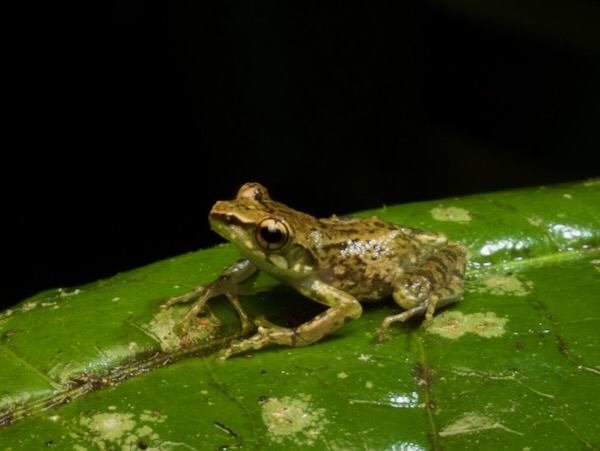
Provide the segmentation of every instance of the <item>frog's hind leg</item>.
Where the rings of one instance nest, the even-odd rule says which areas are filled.
[[[402,307],[406,309],[404,312],[386,317],[379,328],[374,338],[374,342],[381,342],[386,329],[393,323],[406,321],[416,315],[425,314],[425,322],[429,322],[432,318],[436,308],[445,306],[461,300],[463,293],[462,285],[466,260],[466,248],[458,243],[450,243],[427,259],[417,267],[407,271],[396,284],[393,294],[394,300]]]
[[[308,321],[293,328],[278,326],[269,322],[262,317],[257,318],[255,322],[258,327],[258,333],[246,339],[232,341],[230,347],[223,350],[219,353],[219,360],[223,361],[232,355],[251,350],[258,350],[269,344],[275,344],[296,347],[309,345],[318,341],[344,325],[349,321],[360,317],[362,313],[362,306],[356,298],[344,292],[317,280],[310,283],[310,290],[306,290],[302,294],[310,294],[314,300],[330,307]]]

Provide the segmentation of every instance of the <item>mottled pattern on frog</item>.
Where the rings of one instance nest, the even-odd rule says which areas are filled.
[[[167,306],[199,297],[185,316],[179,331],[184,334],[192,327],[197,315],[203,313],[207,300],[224,294],[240,316],[243,331],[258,325],[256,335],[241,341],[235,341],[221,353],[222,360],[233,354],[260,348],[270,343],[292,346],[305,346],[315,342],[334,331],[350,320],[362,315],[361,301],[376,301],[391,295],[404,311],[385,318],[376,334],[376,341],[380,341],[390,324],[404,321],[416,315],[423,315],[429,321],[437,308],[461,300],[463,274],[466,261],[466,248],[459,243],[449,243],[444,235],[390,223],[376,217],[368,218],[336,217],[318,219],[271,200],[266,188],[256,182],[243,185],[234,201],[217,201],[208,217],[213,230],[236,245],[245,258],[229,266],[217,280],[190,293],[168,301]],[[277,326],[260,319],[252,322],[238,301],[238,295],[252,292],[246,285],[260,269],[311,299],[329,307],[312,319],[294,328]]]
[[[392,293],[395,281],[401,276],[406,269],[432,254],[434,248],[429,244],[415,239],[415,236],[422,236],[426,232],[411,228],[399,228],[376,217],[372,218],[334,218],[320,221],[325,224],[323,229],[328,236],[323,241],[329,243],[313,250],[319,253],[319,261],[327,263],[320,268],[322,280],[331,285],[354,296],[360,301],[376,301],[388,296]],[[446,239],[440,240],[436,233],[437,245],[444,246]]]
[[[260,201],[244,198],[231,201],[221,201],[216,203],[211,213],[212,221],[225,223],[228,228],[238,225],[249,238],[254,235],[253,229],[266,217],[278,218],[288,224],[292,236],[289,245],[265,255],[263,250],[249,242],[246,249],[240,245],[240,250],[259,267],[284,282],[291,283],[290,278],[298,281],[305,277],[317,278],[330,285],[354,296],[360,301],[376,301],[392,294],[395,281],[408,269],[429,256],[437,249],[446,245],[447,241],[443,235],[423,231],[419,229],[391,224],[379,218],[337,217],[318,219],[269,199]],[[233,242],[240,242],[239,237],[232,234],[232,230],[217,231]],[[251,254],[255,254],[257,258],[253,259]]]

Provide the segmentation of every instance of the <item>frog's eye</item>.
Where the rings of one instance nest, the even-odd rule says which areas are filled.
[[[256,201],[261,201],[270,200],[269,194],[266,188],[260,184],[255,182],[251,182],[245,184],[239,189],[237,194],[236,199],[250,199]]]
[[[257,242],[262,248],[270,250],[277,250],[282,248],[288,241],[290,234],[288,227],[283,221],[275,218],[267,218],[260,221],[256,230],[256,238]]]

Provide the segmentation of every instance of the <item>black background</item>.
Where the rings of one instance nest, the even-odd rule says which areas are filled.
[[[3,254],[5,263],[2,306],[11,305],[44,289],[83,284],[154,261],[218,243],[221,239],[209,231],[206,216],[214,200],[231,198],[244,181],[262,181],[277,200],[320,217],[399,203],[503,189],[571,181],[599,175],[597,157],[600,146],[600,12],[593,2],[495,2],[465,6],[459,2],[402,2],[393,8],[379,2],[358,6],[335,2],[314,6],[284,2],[180,2],[163,4],[126,0],[99,4],[27,4],[7,17],[11,23],[3,71],[10,80],[5,86],[6,127],[3,170]]]

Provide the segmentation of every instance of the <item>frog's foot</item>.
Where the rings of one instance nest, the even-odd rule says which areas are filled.
[[[241,340],[233,340],[228,348],[221,350],[217,355],[217,360],[224,361],[232,355],[242,353],[251,350],[257,350],[272,342],[271,334],[273,331],[272,327],[267,327],[259,326],[258,331],[256,334],[247,339]],[[276,330],[279,326],[273,326]],[[285,329],[284,327],[279,329]]]
[[[183,295],[172,297],[164,303],[159,306],[162,308],[167,309],[171,307],[176,304],[189,302],[194,299],[202,296],[207,290],[207,286],[201,286],[190,292]]]
[[[391,315],[387,317],[383,320],[374,337],[371,342],[376,344],[381,343],[384,339],[384,335],[387,328],[392,324],[398,322],[404,322],[416,315],[420,315],[426,312],[428,313],[431,306],[433,306],[432,315],[435,308],[435,303],[430,303],[428,299],[427,301],[411,309],[395,315]],[[425,322],[429,321],[428,320],[427,315]]]
[[[243,352],[249,350],[256,350],[261,348],[270,342],[269,332],[278,329],[284,330],[287,334],[288,329],[274,324],[261,315],[252,321],[242,322],[242,333],[248,333],[253,330],[258,330],[257,334],[246,340],[236,340],[231,343],[230,348],[221,351],[221,355],[220,360],[224,360],[231,355]]]
[[[301,325],[295,328],[288,328],[275,325],[260,317],[256,319],[259,325],[257,333],[249,338],[242,340],[233,340],[229,347],[219,352],[217,359],[224,362],[230,356],[252,350],[258,350],[271,343],[293,347],[306,346],[313,343],[321,338],[322,334],[315,335],[311,330],[310,322]]]
[[[416,315],[425,314],[424,324],[429,323],[433,318],[436,308],[446,306],[462,299],[463,291],[462,283],[466,257],[466,249],[463,245],[456,243],[451,243],[424,261],[417,267],[408,271],[397,281],[393,293],[393,297],[397,304],[407,310],[399,314],[388,316],[382,323],[375,336],[373,342],[381,342],[385,331],[392,323],[403,322]]]
[[[269,344],[276,344],[294,347],[306,346],[315,342],[323,336],[323,333],[313,331],[311,325],[315,321],[313,320],[294,328],[289,328],[275,325],[266,320],[263,316],[256,319],[258,327],[257,333],[249,338],[241,340],[233,340],[228,348],[221,351],[218,355],[218,359],[223,361],[232,355],[241,353],[252,350],[258,350]]]
[[[353,297],[332,287],[322,286],[322,282],[317,281],[312,284],[321,290],[318,299],[331,306],[310,320],[293,328],[282,327],[272,324],[260,316],[257,320],[258,330],[256,334],[247,339],[239,341],[233,341],[230,346],[219,354],[219,359],[224,360],[232,355],[250,350],[257,350],[269,344],[274,344],[295,347],[307,346],[316,342],[339,328],[352,319],[360,317],[362,310],[361,304]]]
[[[186,313],[184,317],[179,324],[175,326],[174,331],[178,336],[182,336],[188,333],[190,329],[195,322],[196,318],[203,312],[207,302],[210,297],[210,293],[211,285],[201,286],[190,292],[183,295],[170,298],[165,303],[161,304],[161,308],[167,309],[172,307],[173,305],[191,302],[192,300],[197,299],[192,306]],[[214,318],[211,311],[211,316]]]
[[[183,318],[174,328],[175,333],[179,336],[186,335],[195,324],[196,326],[199,316],[204,314],[205,310],[208,310],[215,321],[213,322],[219,327],[221,324],[220,320],[213,315],[206,303],[212,296],[206,294],[192,305]],[[237,296],[230,293],[225,293],[225,295],[237,312],[240,319],[242,333],[248,333],[252,331],[256,328],[253,322],[246,313],[241,305]]]
[[[206,301],[202,302],[199,301],[195,302],[192,306],[186,313],[182,320],[174,327],[174,331],[177,335],[181,337],[187,334],[194,325],[195,325],[199,315],[203,313]]]
[[[173,329],[178,336],[186,335],[196,323],[198,316],[202,316],[207,308],[207,302],[212,298],[224,295],[237,312],[241,322],[242,333],[247,333],[255,329],[255,326],[239,302],[238,294],[247,294],[262,290],[260,289],[242,289],[238,286],[232,285],[226,277],[222,277],[207,285],[199,287],[193,291],[184,295],[172,298],[163,304],[164,308],[168,308],[176,304],[189,302],[196,298],[198,298],[192,305],[186,313],[179,324]]]
[[[458,294],[451,288],[444,288],[439,290],[428,298],[415,307],[395,315],[391,315],[385,318],[376,333],[372,341],[374,343],[382,343],[385,331],[391,324],[399,322],[404,322],[415,316],[424,314],[425,318],[422,325],[428,325],[432,320],[437,307],[442,307],[459,300],[462,296],[462,290]]]

